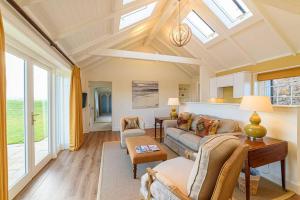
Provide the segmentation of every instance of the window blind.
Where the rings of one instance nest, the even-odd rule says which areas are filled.
[[[300,76],[300,67],[294,67],[296,68],[292,68],[281,70],[275,71],[263,73],[258,74],[257,76],[257,80],[260,81],[273,80],[275,79],[288,78]]]

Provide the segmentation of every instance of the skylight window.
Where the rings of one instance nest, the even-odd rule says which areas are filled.
[[[154,2],[152,3],[147,5],[133,11],[128,13],[121,16],[119,28],[120,30],[132,25],[147,18],[151,16],[154,10],[157,3],[158,2]]]
[[[205,43],[213,39],[219,35],[201,18],[195,11],[191,11],[184,20],[183,22],[187,24],[191,29],[194,36],[195,36],[204,43]]]
[[[135,1],[136,0],[123,0],[123,5],[125,5]]]
[[[207,5],[220,19],[228,28],[231,28],[245,20],[253,15],[246,5],[244,4],[242,0],[204,0]]]

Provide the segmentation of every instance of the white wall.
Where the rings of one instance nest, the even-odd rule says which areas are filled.
[[[108,81],[112,82],[112,126],[114,131],[119,131],[119,120],[121,116],[132,115],[138,115],[143,117],[146,124],[146,128],[154,127],[154,116],[166,116],[169,112],[169,108],[167,105],[167,101],[169,97],[178,97],[178,84],[192,84],[193,79],[173,64],[164,62],[147,61],[127,59],[114,58],[103,64],[95,68],[82,72],[82,86],[84,92],[91,92],[88,88],[88,81]],[[132,109],[132,80],[138,80],[159,81],[159,108],[147,109]],[[84,132],[89,132],[89,109],[88,107],[83,111],[84,125]]]
[[[270,113],[259,113],[262,119],[262,124],[266,127],[268,131],[267,136],[288,141],[288,156],[286,162],[286,170],[287,188],[296,192],[299,194],[300,192],[300,163],[298,158],[300,157],[299,151],[300,149],[300,137],[298,136],[300,133],[300,114],[300,107],[284,107],[274,106],[274,112]],[[184,111],[191,112],[199,114],[206,114],[216,116],[223,118],[233,119],[239,121],[242,128],[244,124],[249,124],[249,118],[252,112],[240,110],[238,104],[221,104],[199,103],[188,103],[180,106],[180,111]],[[280,163],[278,162],[260,168],[261,175],[281,185],[281,178]]]

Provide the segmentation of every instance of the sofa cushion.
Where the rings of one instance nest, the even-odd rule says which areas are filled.
[[[208,135],[215,135],[219,126],[219,120],[210,119],[208,118],[200,117],[198,120],[196,128],[196,135],[202,137],[204,137]]]
[[[187,133],[186,131],[176,128],[167,128],[166,131],[166,135],[167,135],[176,140],[178,140],[178,137],[183,134]]]
[[[123,133],[123,134],[125,137],[132,136],[136,136],[143,135],[145,134],[145,130],[141,129],[126,129]]]
[[[183,193],[187,194],[187,190],[186,186],[192,169],[194,164],[194,161],[181,157],[176,157],[178,158],[171,159],[161,163],[157,166],[152,169],[158,172],[157,177],[161,176],[169,181],[174,185],[180,189]]]
[[[201,199],[205,200],[211,198],[215,185],[220,172],[224,164],[229,158],[240,143],[240,140],[234,136],[224,135],[220,134],[222,135],[206,136],[209,137],[200,147],[189,178],[187,186],[187,190],[190,198],[193,199]]]
[[[201,138],[201,137],[195,135],[190,133],[185,133],[187,134],[181,134],[183,135],[179,136],[178,141],[179,141],[184,145],[189,148],[195,151],[198,151]]]
[[[192,117],[192,122],[190,130],[192,131],[196,131],[196,128],[199,118],[203,116],[201,115],[195,115],[195,113]]]
[[[138,117],[129,117],[124,119],[125,123],[125,130],[128,129],[137,129],[139,128],[139,124]]]
[[[184,113],[180,113],[178,118],[177,121],[177,128],[187,131],[190,130],[191,125],[192,121],[192,114],[187,112],[182,112]]]
[[[217,134],[222,133],[231,133],[240,131],[239,125],[237,121],[230,119],[226,119],[220,118],[213,116],[206,116],[207,118],[215,120],[219,120],[219,126],[217,132]]]

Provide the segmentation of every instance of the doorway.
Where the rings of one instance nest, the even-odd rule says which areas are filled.
[[[90,100],[92,100],[92,102],[90,102],[91,107],[90,114],[91,124],[90,122],[91,127],[91,131],[107,131],[112,130],[112,83],[110,82],[106,82],[99,81],[95,82],[89,82],[90,90]]]

